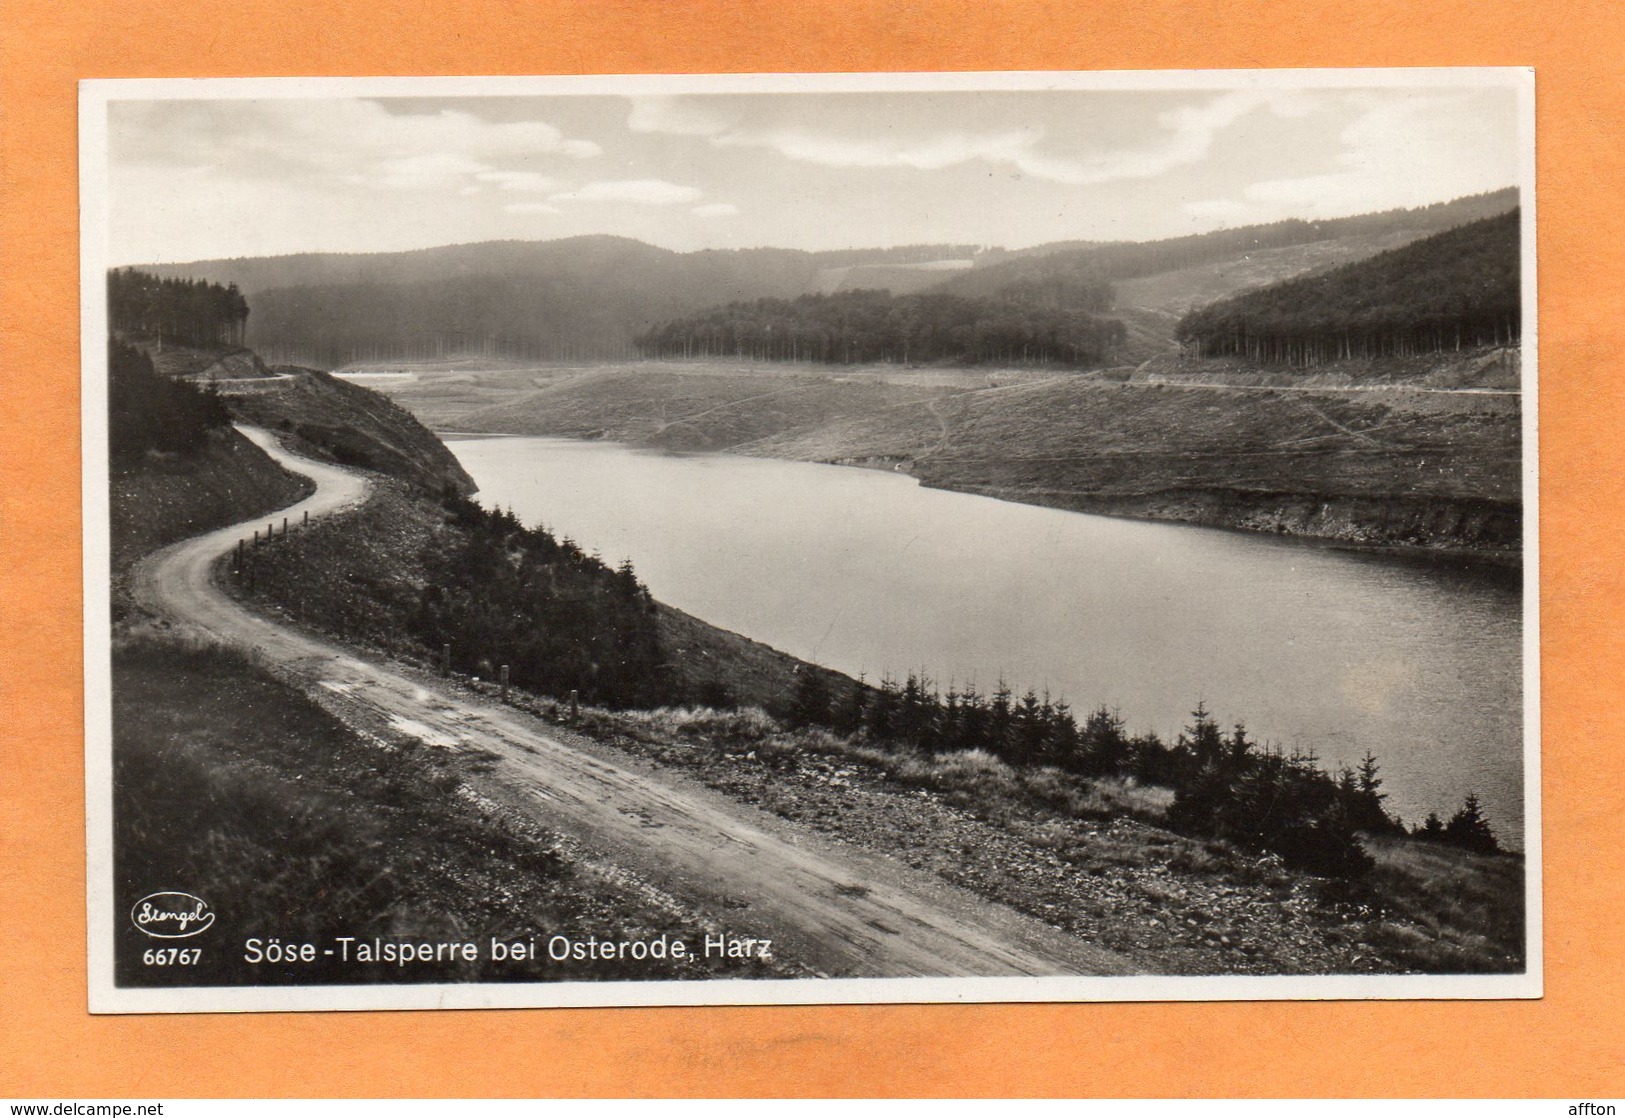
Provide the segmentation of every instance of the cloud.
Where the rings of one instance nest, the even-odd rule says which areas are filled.
[[[540,121],[493,122],[451,107],[423,113],[391,113],[376,101],[343,99],[322,101],[286,100],[121,102],[111,107],[111,154],[117,164],[170,170],[205,168],[214,175],[248,181],[329,182],[385,190],[457,190],[479,175],[508,189],[533,189],[521,184],[537,173],[524,165],[539,159],[582,161],[602,153],[594,142],[569,138],[553,125]]]
[[[392,189],[419,189],[459,181],[468,175],[481,171],[485,165],[479,161],[462,154],[451,152],[433,152],[409,157],[381,160],[365,174],[348,174],[343,177],[346,182]]]
[[[661,95],[645,95],[630,97],[631,104],[627,125],[634,132],[706,136],[716,135],[728,130],[730,121],[695,100]]]
[[[540,193],[555,190],[560,186],[557,180],[541,173],[529,171],[494,171],[484,170],[473,175],[479,181],[493,184],[504,191],[519,191]]]
[[[1286,217],[1333,217],[1385,209],[1412,207],[1503,187],[1518,181],[1515,153],[1506,136],[1505,119],[1480,92],[1369,92],[1345,93],[1340,105],[1355,114],[1338,135],[1339,149],[1328,170],[1316,174],[1256,180],[1243,188],[1237,197],[1204,199],[1184,203],[1182,209],[1192,217],[1232,224],[1269,222]]]
[[[678,205],[698,201],[704,193],[695,188],[655,179],[592,182],[572,190],[549,195],[552,201],[620,202],[656,206]]]
[[[876,126],[855,134],[812,125],[774,123],[753,125],[729,114],[722,103],[668,96],[633,96],[626,125],[633,131],[703,138],[716,148],[765,148],[794,161],[839,168],[903,168],[928,171],[979,162],[1050,182],[1082,186],[1153,177],[1206,158],[1217,135],[1244,116],[1265,106],[1281,116],[1300,116],[1315,110],[1313,102],[1302,95],[1277,91],[1240,91],[1212,95],[1200,103],[1177,107],[1159,114],[1149,139],[1141,146],[1078,151],[1059,151],[1045,128],[1033,124],[983,131],[940,129],[908,135],[902,129]]]
[[[517,214],[558,214],[562,212],[559,208],[543,202],[521,202],[506,204],[502,207],[504,211]]]
[[[735,215],[739,212],[738,207],[730,203],[710,203],[695,207],[691,212],[697,216],[708,217],[730,216]]]
[[[1223,224],[1242,223],[1252,212],[1252,208],[1246,203],[1232,199],[1217,198],[1184,202],[1181,207],[1183,211],[1193,217]]]
[[[603,153],[603,149],[597,144],[591,141],[575,139],[565,139],[560,142],[557,150],[562,154],[578,159],[595,158]]]

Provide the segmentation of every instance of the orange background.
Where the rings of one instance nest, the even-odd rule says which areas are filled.
[[[890,0],[464,0],[420,7],[387,0],[6,0],[0,35],[0,571],[0,1097],[607,1094],[1526,1095],[1591,1097],[1625,1094],[1624,766],[1614,725],[1622,706],[1620,507],[1625,390],[1615,367],[1625,356],[1621,314],[1625,19],[1616,0],[1353,0],[1269,4],[1184,0]],[[86,77],[1176,68],[1516,64],[1537,67],[1546,964],[1546,998],[1533,1002],[638,1009],[93,1018],[86,1013],[80,605],[75,80]]]

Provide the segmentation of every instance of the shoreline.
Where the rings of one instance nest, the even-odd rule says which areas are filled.
[[[702,453],[734,458],[801,462],[805,464],[849,468],[907,476],[924,488],[981,497],[1006,503],[1116,519],[1200,528],[1240,534],[1250,538],[1282,541],[1319,549],[1433,565],[1468,568],[1461,572],[1497,580],[1520,579],[1524,568],[1522,548],[1513,553],[1459,546],[1441,546],[1371,541],[1279,530],[1268,531],[1236,523],[1099,508],[1080,508],[1064,502],[1040,500],[1038,495],[1009,495],[984,487],[952,485],[925,478],[913,471],[914,460],[904,457],[879,456],[867,459],[835,460],[741,453],[727,449],[707,451],[682,451],[639,442],[593,436],[444,430],[431,427],[436,438],[469,441],[508,438],[538,438],[580,443],[607,443],[633,450],[681,457]],[[1101,502],[1111,502],[1115,498],[1102,497]],[[1339,498],[1361,500],[1376,498]]]

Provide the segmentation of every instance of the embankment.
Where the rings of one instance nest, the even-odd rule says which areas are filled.
[[[1455,355],[1430,363],[1318,371],[1312,383],[1280,384],[1278,377],[1227,367],[1220,378],[1190,383],[1136,376],[1117,380],[1100,374],[795,367],[747,369],[727,364],[643,364],[511,373],[420,374],[384,389],[443,430],[612,439],[674,451],[709,451],[902,469],[929,485],[1061,508],[1327,539],[1351,545],[1463,554],[1514,564],[1521,552],[1521,414],[1518,394],[1481,385],[1506,381],[1505,359],[1489,353]]]
[[[1401,496],[1369,497],[1295,493],[1247,492],[1231,489],[1186,489],[1117,497],[1074,492],[1051,494],[1038,490],[1011,491],[962,485],[948,487],[1026,503],[1049,504],[1079,512],[1178,522],[1331,541],[1352,546],[1458,555],[1488,562],[1515,564],[1519,559],[1522,516],[1517,503],[1436,498],[1416,499]]]
[[[211,431],[204,446],[193,455],[148,453],[136,466],[114,472],[110,478],[112,567],[116,582],[136,558],[166,544],[215,528],[283,507],[310,493],[310,481],[287,472],[236,430],[226,427]]]
[[[280,365],[275,372],[289,376],[275,391],[229,397],[234,416],[291,438],[294,448],[319,459],[391,475],[431,493],[471,494],[474,484],[448,449],[406,410],[380,394],[317,370]]]

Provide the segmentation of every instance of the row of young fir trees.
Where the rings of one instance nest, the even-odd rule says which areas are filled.
[[[1328,773],[1313,754],[1260,747],[1239,722],[1227,734],[1201,703],[1171,746],[1152,733],[1128,734],[1123,718],[1102,705],[1078,723],[1068,705],[1028,690],[1018,698],[1003,681],[987,696],[973,686],[951,687],[944,693],[928,678],[912,673],[901,683],[886,677],[877,688],[858,683],[836,696],[823,672],[803,671],[790,711],[792,722],[906,745],[933,754],[981,749],[1016,767],[1047,765],[1087,777],[1129,777],[1175,790],[1166,820],[1177,829],[1279,854],[1286,863],[1326,876],[1355,877],[1373,866],[1357,837],[1360,832],[1404,834],[1403,824],[1386,812],[1378,761],[1369,752],[1357,767]],[[1446,824],[1433,815],[1412,834],[1488,854],[1500,849],[1475,795]]]

